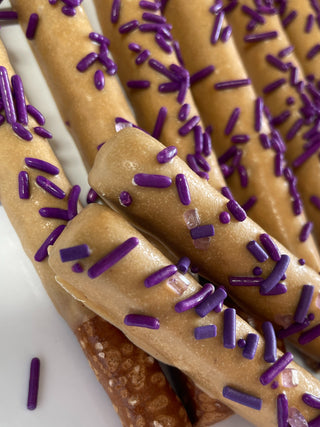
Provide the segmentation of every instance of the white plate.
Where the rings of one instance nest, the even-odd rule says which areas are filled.
[[[2,207],[0,207],[0,270],[1,274],[0,299],[0,427],[90,427],[121,427],[121,423],[113,409],[108,397],[91,371],[77,341],[65,323],[56,312],[51,302],[44,291],[31,263],[24,254],[19,241]],[[66,130],[20,27],[16,24],[1,28],[0,35],[7,47],[9,55],[17,73],[22,76],[29,101],[43,112],[47,120],[46,126],[54,135],[52,146],[63,165],[71,182],[82,185],[82,198],[88,189],[85,170],[71,138]],[[37,355],[41,361],[41,372],[38,405],[34,411],[27,410],[26,405],[30,359]],[[250,424],[235,415],[227,420],[215,425],[221,427],[250,427]],[[95,28],[98,29],[92,2],[87,0],[85,6]],[[9,6],[8,1],[4,1],[0,7]]]

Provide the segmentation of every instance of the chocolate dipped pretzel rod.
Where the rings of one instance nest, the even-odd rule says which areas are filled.
[[[54,275],[48,264],[47,249],[64,229],[68,220],[77,214],[79,186],[71,187],[45,136],[50,134],[32,117],[37,110],[25,101],[21,79],[12,70],[2,43],[0,50],[1,100],[5,106],[5,118],[0,128],[1,139],[0,150],[0,192],[1,202],[20,239],[26,253],[32,262],[48,294],[58,311],[76,335],[97,377],[109,395],[124,426],[140,426],[142,421],[153,422],[163,418],[169,420],[174,425],[190,425],[185,411],[163,375],[158,362],[130,343],[126,337],[105,321],[101,319],[57,286]],[[134,382],[133,369],[140,370],[139,383]],[[154,404],[159,394],[163,401],[163,406]],[[15,104],[12,97],[9,79],[12,81]],[[129,400],[136,393],[140,397],[134,402]]]
[[[95,73],[100,69],[104,70],[105,50],[116,55],[118,47],[111,37],[111,43],[103,36],[99,36],[103,41],[99,46],[88,38],[93,31],[81,6],[76,7],[77,13],[71,17],[67,17],[62,13],[59,4],[54,5],[38,0],[27,2],[20,0],[13,0],[12,4],[18,13],[20,22],[24,30],[27,28],[30,16],[37,10],[39,22],[36,32],[30,43],[32,48],[64,119],[69,122],[80,148],[86,159],[85,163],[91,166],[96,152],[96,148],[116,131],[116,127],[120,128],[134,123],[128,104],[122,94],[118,94],[119,87],[116,75],[118,65],[108,57],[107,65],[111,61],[113,65],[107,68],[107,73],[111,71],[112,77],[105,75],[105,86],[98,91],[93,82]],[[192,163],[199,173],[206,178],[210,177],[210,183],[218,188],[224,187],[225,183],[210,145],[210,136],[205,131],[208,144],[205,157],[201,156],[202,167],[195,163],[195,137],[193,131],[194,125],[202,133],[201,122],[190,93],[186,85],[183,94],[185,101],[191,109],[189,119],[178,120],[178,114],[182,106],[176,100],[176,94],[167,94],[164,101],[164,95],[158,92],[158,86],[168,79],[144,63],[140,63],[141,75],[130,78],[130,99],[140,108],[135,107],[139,126],[156,136],[162,135],[165,145],[175,145],[181,155],[185,160],[188,154],[192,157]],[[98,55],[95,61],[83,70],[79,70],[78,64],[90,53]],[[176,57],[172,53],[170,63],[176,63]],[[73,100],[77,93],[77,103]],[[89,108],[87,104],[88,96],[90,100]],[[134,57],[138,54],[129,51]],[[187,124],[192,117],[194,122]],[[70,61],[64,61],[67,55]],[[151,72],[152,85],[149,81]],[[166,121],[162,129],[162,121]],[[86,123],[90,122],[90,130]],[[47,50],[53,44],[53,49]],[[62,79],[57,79],[57,73]],[[179,127],[183,129],[178,133]],[[72,111],[68,106],[73,106]],[[71,113],[73,118],[68,118]],[[114,85],[116,90],[112,92]]]
[[[166,163],[159,163],[157,159],[163,152],[163,145],[140,131],[133,129],[124,129],[99,151],[93,168],[89,175],[90,184],[113,208],[120,211],[141,228],[156,236],[180,256],[190,257],[192,265],[197,266],[200,274],[227,288],[231,296],[248,310],[286,329],[280,333],[290,337],[302,351],[320,360],[319,331],[320,312],[317,301],[320,290],[320,278],[316,272],[302,263],[286,249],[274,240],[259,226],[246,216],[245,212],[235,200],[227,200],[217,191],[198,177],[177,157]],[[131,204],[124,206],[120,203],[122,191],[130,194]],[[305,299],[305,293],[310,291],[305,312],[299,316],[300,306]],[[127,162],[135,166],[132,170],[125,169]]]
[[[222,8],[214,7],[211,0],[196,2],[167,1],[164,11],[169,23],[173,26],[172,33],[179,42],[186,67],[191,75],[191,89],[202,117],[206,125],[212,125],[214,130],[212,141],[229,186],[237,201],[245,206],[250,200],[252,204],[247,214],[299,258],[305,259],[308,265],[319,271],[319,255],[312,236],[306,240],[301,238],[301,233],[307,221],[303,212],[300,194],[290,192],[290,184],[295,179],[290,168],[285,167],[283,154],[274,148],[279,142],[284,145],[278,132],[271,129],[263,112],[263,100],[255,92],[236,48],[231,32],[231,27],[226,25]],[[224,33],[228,34],[228,38],[223,37]],[[192,31],[189,22],[193,22]]]
[[[272,5],[257,6],[253,0],[243,0],[236,2],[223,1],[227,20],[231,26],[238,50],[258,95],[263,97],[270,123],[280,131],[286,144],[286,151],[283,146],[278,149],[284,154],[298,179],[297,186],[301,194],[306,212],[309,220],[303,231],[304,239],[314,227],[314,235],[319,244],[320,227],[318,183],[320,174],[318,159],[316,155],[318,149],[317,120],[317,91],[310,82],[305,84],[302,68],[296,56],[278,15]],[[259,22],[251,17],[248,10],[258,13],[262,18]]]
[[[220,305],[227,293],[220,287],[212,293],[212,285],[208,284],[203,288],[188,274],[182,276],[166,257],[153,248],[147,240],[120,215],[104,206],[91,204],[70,222],[50,251],[49,261],[61,286],[86,305],[119,328],[136,344],[155,357],[182,370],[205,391],[230,406],[234,411],[259,427],[277,425],[277,421],[286,422],[288,418],[288,407],[293,408],[308,422],[318,416],[318,411],[307,406],[301,399],[305,392],[315,395],[320,392],[318,381],[293,362],[291,353],[273,353],[271,364],[264,360],[264,352],[272,350],[262,337],[244,321],[236,315],[236,311]],[[91,251],[90,257],[79,260],[84,270],[81,274],[73,272],[70,263],[62,261],[61,255],[63,251],[81,245],[88,246]],[[296,387],[284,388],[282,371],[287,368],[298,371],[299,382]],[[209,303],[209,299],[216,307],[216,311],[202,311]],[[236,344],[240,338],[240,343],[241,349]]]

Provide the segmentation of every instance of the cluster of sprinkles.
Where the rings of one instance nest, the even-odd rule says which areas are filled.
[[[72,17],[76,15],[77,11],[77,7],[79,7],[83,1],[84,0],[48,0],[49,4],[54,5],[58,4],[62,4],[61,11],[62,13],[68,17]]]

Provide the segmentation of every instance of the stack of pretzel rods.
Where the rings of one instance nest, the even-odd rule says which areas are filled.
[[[264,7],[257,6],[253,0],[243,0],[236,2],[226,0],[222,2],[227,8],[226,18],[232,29],[235,41],[243,62],[252,80],[254,86],[259,96],[263,97],[270,122],[280,131],[286,143],[285,157],[297,176],[297,185],[304,203],[305,210],[310,221],[309,228],[310,230],[313,222],[314,235],[319,244],[320,228],[318,201],[318,185],[320,173],[319,162],[316,154],[318,150],[318,135],[317,131],[318,121],[318,93],[316,84],[305,80],[302,66],[296,55],[275,7],[271,4]],[[261,16],[260,23],[248,15],[248,9]],[[304,44],[304,37],[300,37],[301,44]]]
[[[1,148],[0,196],[2,204],[20,239],[26,253],[31,260],[47,292],[58,311],[67,322],[77,337],[97,377],[109,395],[116,410],[124,426],[139,425],[142,419],[151,423],[163,418],[169,420],[172,426],[191,425],[184,409],[166,380],[157,361],[143,351],[131,344],[125,336],[113,326],[89,310],[80,302],[71,297],[57,285],[54,275],[48,264],[47,248],[64,228],[68,218],[77,213],[77,201],[78,186],[71,187],[47,140],[37,134],[33,129],[39,132],[40,127],[31,115],[24,115],[28,123],[24,129],[29,140],[25,140],[14,132],[9,123],[4,123],[1,127]],[[11,67],[2,43],[0,50],[1,72],[1,83],[7,79],[20,80]],[[21,176],[29,180],[29,185],[18,194],[18,180]],[[139,383],[135,382],[134,369],[140,369]],[[138,393],[135,403],[130,405],[130,398]],[[164,399],[165,403],[161,406],[156,404],[157,399]],[[26,196],[27,190],[31,197],[21,197],[22,193]],[[35,230],[36,223],[36,232],[30,233],[31,229]]]

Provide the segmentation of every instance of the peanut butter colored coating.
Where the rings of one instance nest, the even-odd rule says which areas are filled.
[[[285,77],[288,81],[278,89],[264,96],[265,103],[269,108],[273,116],[276,116],[285,110],[290,110],[291,116],[278,128],[284,137],[296,120],[301,117],[299,110],[303,105],[295,90],[289,83],[289,74],[282,72],[267,64],[265,56],[269,54],[277,56],[280,51],[288,47],[291,43],[281,24],[279,16],[275,15],[265,15],[266,24],[258,25],[256,32],[278,31],[277,38],[256,43],[246,43],[242,38],[247,34],[246,26],[250,18],[241,11],[241,5],[246,5],[254,9],[254,2],[250,0],[241,0],[237,8],[227,16],[228,21],[232,27],[235,41],[243,62],[251,78],[255,89],[259,95],[263,94],[263,88],[268,84],[278,79]],[[318,187],[320,176],[320,168],[317,156],[313,156],[294,171],[298,179],[297,185],[302,197],[307,216],[314,224],[314,235],[319,246],[320,226],[320,218],[319,211],[310,202],[310,198]],[[303,151],[304,140],[301,135],[313,126],[304,126],[287,145],[287,150],[285,155],[290,165]],[[293,52],[284,58],[285,62],[291,62],[298,70],[299,80],[303,80],[304,76],[301,65]],[[295,98],[295,103],[289,107],[286,103],[286,99],[291,96]],[[304,37],[301,37],[301,43],[304,43]]]
[[[276,154],[273,150],[267,150],[263,148],[259,140],[259,132],[254,131],[255,101],[258,96],[251,85],[231,90],[217,90],[213,87],[217,82],[248,78],[247,72],[243,65],[232,36],[226,43],[220,41],[213,46],[210,42],[210,36],[215,16],[208,11],[213,3],[209,0],[196,3],[177,0],[168,2],[165,9],[165,15],[173,27],[172,32],[175,38],[179,41],[185,64],[191,75],[210,65],[214,65],[215,71],[209,76],[196,83],[192,87],[192,92],[202,117],[206,125],[214,125],[213,146],[219,157],[232,145],[231,138],[223,133],[228,120],[234,108],[241,108],[240,117],[232,134],[246,134],[250,136],[250,141],[240,147],[242,151],[241,164],[245,166],[249,177],[247,187],[242,187],[236,170],[227,182],[238,202],[242,204],[253,195],[257,196],[257,201],[247,214],[260,225],[299,258],[304,258],[309,266],[319,271],[320,259],[313,237],[304,242],[298,241],[302,226],[307,222],[304,214],[298,216],[294,215],[292,207],[292,199],[284,176],[276,177],[274,171],[274,161]],[[264,116],[260,133],[270,134],[271,130]],[[190,22],[194,23],[190,31]]]
[[[179,136],[178,129],[184,124],[178,120],[178,113],[182,105],[177,102],[177,92],[163,94],[158,91],[158,85],[170,81],[161,74],[150,67],[147,61],[140,65],[136,65],[135,60],[137,54],[128,49],[129,43],[136,43],[151,52],[150,58],[155,59],[168,67],[172,64],[179,65],[175,53],[167,54],[155,42],[153,32],[143,32],[136,30],[127,34],[119,34],[118,27],[136,18],[140,23],[147,22],[142,20],[143,9],[139,7],[139,2],[126,0],[121,2],[120,18],[117,24],[111,24],[110,19],[112,0],[95,0],[99,20],[104,33],[111,41],[110,49],[118,65],[118,74],[129,99],[134,109],[139,126],[148,132],[152,133],[159,110],[163,105],[169,110],[159,139],[166,146],[175,145],[181,158],[186,161],[186,155],[195,153],[193,130],[185,136]],[[214,153],[205,158],[211,166],[209,183],[220,190],[225,184]],[[130,80],[150,80],[151,86],[147,89],[141,90],[128,88],[126,83]],[[190,104],[191,109],[188,119],[199,114],[189,89],[184,102]]]
[[[116,76],[110,76],[105,73],[106,84],[103,90],[97,90],[93,81],[96,70],[104,68],[97,62],[91,65],[87,71],[79,72],[76,68],[79,61],[92,51],[99,53],[99,47],[89,39],[89,33],[93,31],[82,7],[77,7],[77,14],[71,18],[66,16],[62,13],[60,4],[50,5],[48,1],[38,0],[27,1],[21,0],[12,0],[12,5],[18,13],[20,23],[25,31],[31,13],[39,13],[39,23],[35,38],[29,42],[31,46],[59,109],[64,122],[69,123],[68,127],[77,144],[84,163],[88,169],[92,166],[98,146],[115,133],[115,125],[114,118],[120,116],[130,121],[135,122],[131,110],[125,98]]]
[[[303,284],[311,283],[315,288],[310,310],[315,316],[314,325],[320,322],[320,312],[315,302],[320,291],[320,279],[317,273],[305,265],[301,267],[297,258],[277,242],[281,254],[289,254],[290,263],[286,272],[287,293],[270,297],[260,295],[257,287],[247,286],[229,286],[229,276],[251,276],[253,268],[257,265],[257,261],[246,248],[247,243],[252,240],[259,242],[259,236],[266,232],[249,218],[240,223],[233,218],[229,224],[220,224],[219,215],[222,211],[228,211],[226,199],[206,182],[204,182],[177,157],[171,163],[159,164],[156,159],[157,153],[163,148],[162,144],[140,131],[133,129],[123,129],[99,151],[93,168],[89,175],[90,184],[106,202],[125,215],[139,227],[156,236],[180,256],[188,256],[194,265],[199,268],[199,273],[213,281],[227,287],[231,295],[249,310],[275,323],[279,323],[279,316],[294,314],[300,295]],[[165,189],[144,188],[133,184],[133,178],[136,173],[149,173],[169,176],[173,183],[177,174],[182,173],[186,176],[191,194],[191,204],[186,207],[179,200],[174,184]],[[184,219],[184,213],[197,208],[201,224],[213,224],[216,231],[207,250],[196,249]],[[320,358],[320,339],[318,338],[300,349],[318,359]],[[131,194],[133,201],[129,208],[122,208],[119,202],[119,194],[124,190]],[[267,277],[275,266],[275,262],[270,259],[260,264],[263,271],[262,277]]]
[[[115,325],[137,345],[153,356],[182,370],[201,388],[210,395],[217,397],[240,415],[259,427],[276,426],[276,396],[284,390],[282,382],[276,390],[260,384],[259,377],[269,365],[263,361],[264,339],[260,337],[255,358],[250,361],[242,357],[241,350],[237,346],[234,350],[224,348],[222,342],[223,320],[223,310],[219,313],[211,312],[204,318],[199,318],[193,310],[178,314],[173,307],[178,301],[191,295],[200,289],[200,285],[189,275],[184,276],[191,282],[186,291],[180,296],[171,289],[165,281],[149,289],[144,286],[144,279],[153,272],[170,263],[162,254],[154,249],[135,228],[131,227],[121,216],[106,207],[97,205],[89,205],[76,217],[70,222],[64,232],[56,242],[50,254],[50,265],[57,274],[57,281],[69,292],[98,314]],[[315,416],[315,410],[304,405],[301,399],[301,395],[305,389],[315,394],[320,393],[320,385],[316,379],[293,362],[288,366],[298,370],[299,382],[297,387],[285,389],[290,405],[294,406],[309,420]],[[124,241],[133,236],[139,238],[139,244],[118,263],[95,279],[89,279],[87,273],[88,268]],[[64,247],[76,245],[85,241],[92,250],[91,256],[83,261],[84,273],[79,275],[72,272],[70,266],[60,260],[59,250]],[[227,384],[264,400],[260,411],[250,409],[225,399],[222,395],[222,389]],[[138,313],[159,318],[161,328],[157,330],[126,326],[123,318],[130,313]],[[194,327],[212,323],[216,325],[218,333],[216,338],[198,341],[193,336]],[[236,331],[237,339],[255,331],[243,320],[237,316]]]

